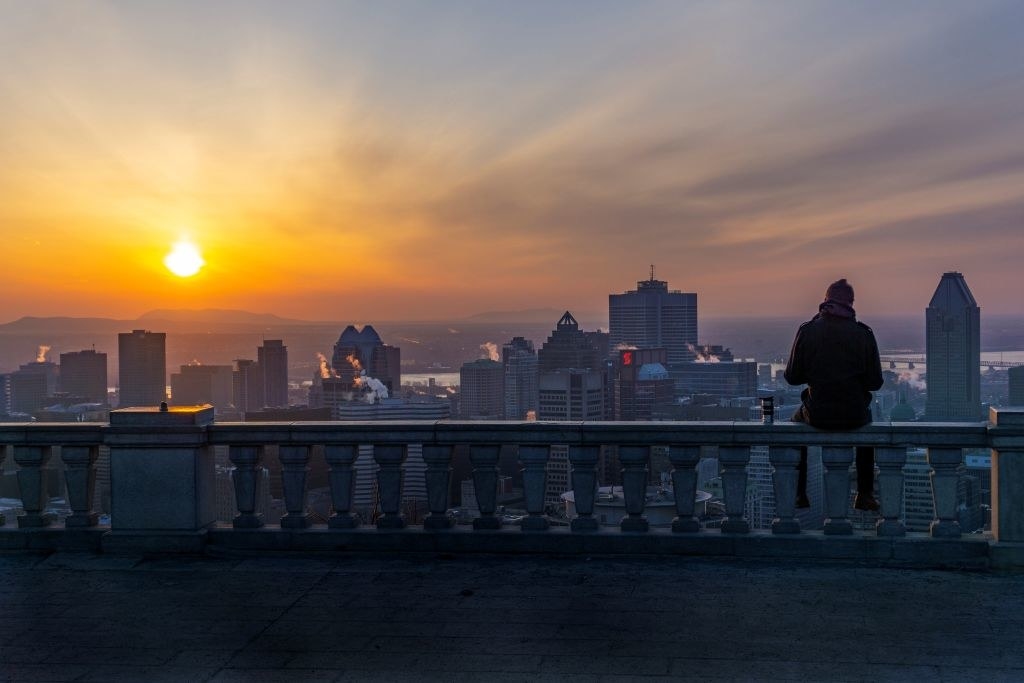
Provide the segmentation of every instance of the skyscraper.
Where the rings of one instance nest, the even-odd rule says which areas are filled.
[[[981,420],[980,383],[980,309],[960,272],[948,272],[943,274],[926,311],[926,348],[927,382],[926,420],[936,421]]]
[[[580,330],[577,322],[570,312],[566,311],[538,353],[539,372],[543,373],[564,369],[603,369],[607,349],[599,349],[588,334]]]
[[[287,349],[282,340],[265,340],[262,346],[258,347],[258,362],[263,379],[263,389],[264,405],[268,407],[284,407],[289,404],[288,395],[288,360]],[[259,406],[254,409],[263,408]]]
[[[1008,404],[1014,406],[1024,406],[1024,366],[1009,367],[1008,374]]]
[[[669,291],[667,281],[654,280],[653,265],[650,280],[637,282],[637,289],[620,294],[609,294],[609,321],[610,343],[613,349],[620,346],[630,346],[642,349],[651,348],[666,348],[668,364],[674,364],[692,360],[694,356],[692,349],[698,342],[697,294],[677,291]]]
[[[92,349],[73,352],[60,353],[60,377],[59,382],[61,391],[73,397],[80,398],[88,402],[107,403],[107,354],[97,352]]]
[[[400,348],[384,344],[375,329],[370,325],[364,326],[360,331],[350,324],[343,331],[334,347],[331,365],[337,376],[353,385],[361,372],[382,382],[390,393],[400,389]]]
[[[118,334],[119,350],[119,407],[154,406],[166,400],[166,334],[150,332],[145,330],[134,330],[129,333]]]
[[[532,411],[535,417],[538,406],[538,358],[532,342],[522,337],[515,337],[502,347],[502,361],[504,372],[504,418],[511,420],[525,420]]]
[[[233,403],[236,409],[243,413],[262,410],[266,402],[264,398],[264,381],[260,364],[250,359],[236,359],[236,368],[233,373]]]
[[[462,365],[460,371],[460,417],[467,419],[498,420],[504,417],[504,368],[501,363],[488,359],[479,359]]]
[[[593,342],[594,337],[580,330],[577,322],[570,312],[566,311],[538,353],[538,420],[600,420],[605,418],[605,398],[607,371],[605,360],[607,348],[599,348]],[[560,505],[561,494],[569,489],[568,445],[556,444],[551,447],[548,465],[545,501],[546,505]]]
[[[219,410],[223,410],[233,403],[233,367],[226,365],[205,365],[194,363],[180,366],[180,372],[171,374],[171,399],[175,405],[192,405],[211,404]]]

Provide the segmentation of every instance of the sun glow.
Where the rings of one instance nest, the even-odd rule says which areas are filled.
[[[164,264],[172,273],[180,277],[189,277],[197,274],[205,263],[197,247],[192,243],[186,240],[181,240],[174,244],[171,251],[164,257]]]

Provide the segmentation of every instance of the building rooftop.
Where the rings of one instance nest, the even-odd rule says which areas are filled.
[[[221,558],[101,556],[60,553],[0,555],[0,679],[15,681],[498,681],[1024,681],[1024,581],[1012,574],[880,568],[757,559],[536,557],[326,556]]]

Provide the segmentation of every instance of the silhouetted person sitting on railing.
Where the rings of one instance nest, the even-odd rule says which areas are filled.
[[[830,284],[818,314],[798,329],[784,376],[790,385],[808,384],[801,394],[802,404],[791,419],[825,430],[850,430],[869,424],[871,420],[872,391],[879,389],[883,383],[877,344],[872,329],[857,320],[853,305],[854,291],[844,278]],[[877,510],[879,506],[873,494],[874,450],[870,447],[856,447],[857,489],[855,508],[862,510]],[[807,447],[803,446],[798,471],[797,508],[810,507],[806,492],[807,472]]]

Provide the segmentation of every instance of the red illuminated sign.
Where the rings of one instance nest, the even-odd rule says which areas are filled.
[[[622,351],[622,363],[624,366],[633,365],[633,351]]]

